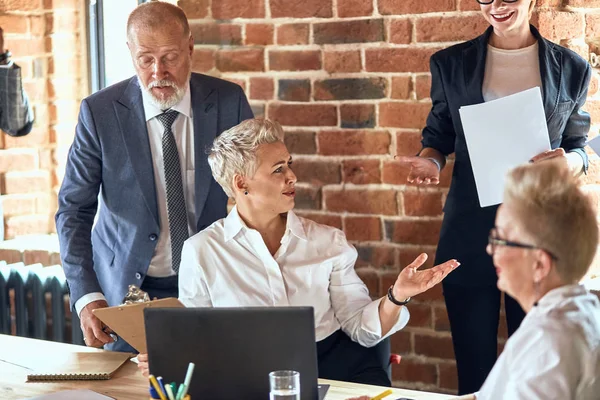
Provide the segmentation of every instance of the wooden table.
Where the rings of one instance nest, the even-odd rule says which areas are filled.
[[[65,390],[82,389],[89,389],[119,400],[133,400],[148,399],[148,382],[137,370],[136,363],[128,362],[120,368],[112,379],[104,381],[67,381],[52,383],[26,383],[26,377],[30,369],[34,369],[31,360],[37,358],[42,354],[50,358],[54,354],[63,354],[67,352],[86,352],[105,351],[81,346],[5,335],[0,335],[0,399],[6,400],[13,399],[22,399]],[[325,400],[344,400],[350,397],[362,395],[375,396],[387,388],[334,381],[320,380],[320,383],[331,385]],[[440,400],[453,398],[451,396],[400,389],[395,389],[393,394],[385,399],[392,400],[402,397],[418,400]]]

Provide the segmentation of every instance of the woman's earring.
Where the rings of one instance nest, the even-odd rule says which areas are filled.
[[[244,192],[244,195],[248,195],[248,191],[246,189]]]

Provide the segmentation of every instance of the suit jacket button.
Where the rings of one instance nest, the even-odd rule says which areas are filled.
[[[142,278],[142,275],[140,273],[136,273],[135,276],[137,280],[138,278],[138,280]]]
[[[158,237],[156,234],[153,233],[149,235],[149,239],[152,241],[156,241]]]

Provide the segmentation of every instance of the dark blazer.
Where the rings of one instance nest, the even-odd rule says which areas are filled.
[[[159,221],[152,159],[140,87],[136,76],[94,94],[82,101],[75,138],[69,152],[64,179],[58,198],[59,204],[56,220],[62,263],[69,284],[71,307],[83,295],[93,292],[103,292],[110,306],[121,302],[130,284],[140,286],[150,264],[161,228]],[[226,216],[227,196],[213,178],[208,163],[206,150],[220,133],[253,116],[245,95],[238,85],[219,79],[192,73],[190,83],[194,130],[195,164],[195,206],[197,218],[196,229],[200,231],[215,221]],[[99,201],[100,205],[96,222],[94,222]]]
[[[485,71],[488,41],[492,31],[491,26],[484,34],[470,41],[453,46],[438,52],[431,57],[432,88],[431,95],[433,105],[423,132],[422,146],[438,149],[444,156],[455,152],[455,161],[451,186],[444,209],[445,214],[436,259],[437,263],[455,257],[463,264],[445,279],[445,284],[478,285],[493,285],[496,280],[496,275],[490,258],[485,252],[488,232],[493,226],[497,206],[480,208],[473,174],[459,112],[461,106],[483,103],[482,87]],[[583,158],[586,171],[588,160],[584,150],[590,125],[590,115],[581,109],[586,100],[591,74],[591,67],[586,61],[574,52],[544,39],[532,25],[531,31],[538,40],[543,100],[552,149],[562,147],[568,152],[578,152]]]

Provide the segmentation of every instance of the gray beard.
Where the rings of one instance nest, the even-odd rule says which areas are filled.
[[[138,81],[140,86],[149,96],[151,103],[162,110],[167,110],[174,106],[180,102],[184,96],[186,91],[186,87],[180,87],[176,85],[172,82],[163,80],[159,81],[155,81],[161,85],[173,87],[175,89],[175,93],[169,97],[165,99],[159,99],[152,93],[151,88],[152,83],[148,87],[144,86],[141,80],[138,75]],[[186,81],[189,82],[191,75],[191,70]]]

